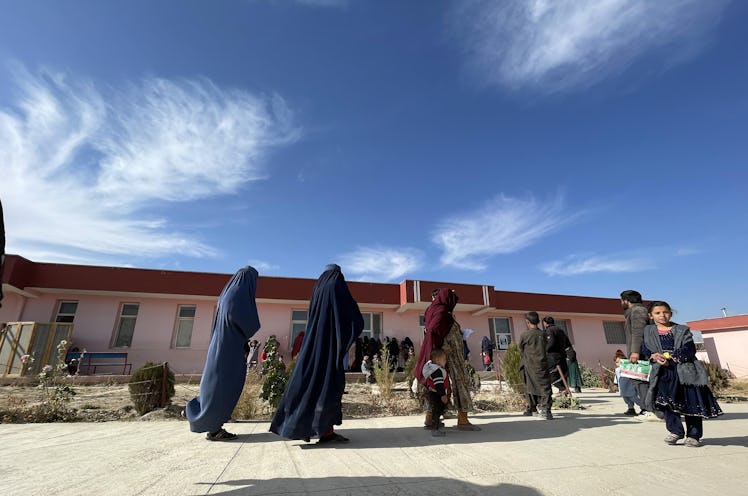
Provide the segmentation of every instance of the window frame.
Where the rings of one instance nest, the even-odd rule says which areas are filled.
[[[77,310],[79,304],[79,300],[59,300],[57,303],[57,310],[53,322],[60,323],[73,323]],[[75,304],[75,310],[72,314],[70,313],[62,313],[62,306],[65,304]],[[65,318],[69,317],[69,320],[61,320],[61,318],[65,319]]]
[[[383,329],[383,313],[381,312],[362,311],[361,313],[364,318],[364,328],[360,336],[362,338],[367,335],[370,339],[382,339]],[[379,317],[378,318],[378,330],[373,329],[375,326],[375,316]],[[367,315],[369,316],[369,324],[371,328],[367,329],[366,327]]]
[[[506,351],[511,343],[513,342],[513,336],[512,321],[511,317],[505,316],[488,317],[489,336],[493,343],[494,350],[499,351]],[[496,319],[500,319],[506,321],[508,330],[504,332],[496,332]],[[505,341],[500,341],[499,335],[508,336]]]
[[[190,349],[192,336],[194,332],[194,325],[197,312],[197,305],[191,304],[178,304],[175,320],[174,332],[172,342],[172,348],[177,349]],[[178,345],[181,327],[181,322],[191,321],[189,332],[188,344],[185,346]],[[181,317],[181,310],[187,308],[193,309],[193,315],[190,317]]]
[[[131,348],[137,322],[137,318],[139,313],[140,303],[136,302],[124,302],[120,304],[117,320],[116,319],[111,347],[111,348],[124,349]],[[117,345],[122,328],[122,323],[126,320],[133,320],[132,334],[131,334],[128,345]],[[128,315],[124,314],[124,311],[127,306],[133,306],[137,307],[135,315]]]
[[[612,344],[617,345],[626,345],[626,341],[625,328],[624,326],[625,322],[616,320],[617,321],[603,321],[603,331],[606,343],[610,345]],[[621,341],[612,341],[613,336]],[[610,328],[611,325],[615,325],[615,329]],[[620,332],[620,337],[617,337],[619,332]]]
[[[305,332],[308,324],[309,313],[308,309],[296,309],[292,308],[289,315],[290,319],[289,331],[290,337],[288,344],[288,351],[292,351],[293,344],[296,338],[302,331]],[[302,312],[306,314],[306,319],[294,319],[294,312]],[[301,326],[297,328],[300,330],[295,330],[295,326]]]

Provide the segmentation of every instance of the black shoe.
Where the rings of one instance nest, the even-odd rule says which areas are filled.
[[[531,416],[535,413],[533,411],[528,409],[528,410],[523,411],[522,415],[525,416]]]
[[[582,392],[581,387],[576,387],[575,390],[576,393],[580,393]]]
[[[623,413],[623,415],[630,416],[636,416],[637,414],[634,408],[629,408],[628,410]]]
[[[647,410],[643,409],[641,409],[638,415],[647,415],[649,412]]]
[[[229,441],[237,439],[238,437],[236,434],[230,433],[225,430],[226,429],[221,428],[221,429],[213,433],[208,433],[205,438],[210,441]]]
[[[318,440],[317,444],[321,444],[333,442],[340,442],[342,443],[349,442],[349,439],[343,436],[336,433],[332,433],[332,434],[322,437]]]

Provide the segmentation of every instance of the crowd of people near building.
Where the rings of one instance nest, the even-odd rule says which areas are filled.
[[[448,404],[456,411],[458,430],[480,431],[480,427],[469,420],[473,408],[470,367],[467,360],[466,333],[452,314],[460,298],[451,288],[442,288],[432,292],[432,302],[424,313],[425,326],[423,339],[417,355],[410,339],[387,339],[383,342],[361,335],[364,325],[358,305],[351,295],[339,266],[330,264],[317,281],[310,301],[308,325],[303,335],[294,342],[292,353],[296,362],[270,426],[270,431],[284,438],[309,441],[315,436],[319,443],[349,442],[334,429],[342,423],[342,399],[345,388],[345,372],[350,368],[361,370],[368,378],[378,362],[391,371],[401,370],[410,356],[418,356],[413,372],[425,414],[423,427],[437,438],[445,435],[443,418]],[[623,415],[655,415],[665,421],[667,444],[676,444],[683,438],[685,446],[700,447],[703,434],[703,419],[719,416],[722,412],[710,389],[706,369],[696,358],[696,348],[689,327],[671,322],[672,310],[666,301],[653,301],[645,308],[640,293],[630,290],[621,293],[627,349],[616,353],[616,381],[627,408]],[[208,441],[236,440],[236,435],[226,431],[222,425],[228,421],[241,393],[247,368],[261,366],[263,358],[259,343],[252,339],[261,326],[254,298],[258,277],[256,269],[245,267],[234,275],[221,293],[213,332],[198,397],[187,403],[184,414],[193,432],[206,432]],[[553,386],[570,395],[572,389],[579,393],[582,385],[575,351],[568,337],[550,315],[541,320],[536,311],[525,313],[526,330],[519,336],[520,371],[527,404],[523,415],[552,420]],[[492,366],[492,341],[486,337],[480,345],[486,371]],[[626,377],[625,367],[640,362],[649,366],[647,373],[637,378]],[[351,364],[346,363],[352,348],[354,358]]]

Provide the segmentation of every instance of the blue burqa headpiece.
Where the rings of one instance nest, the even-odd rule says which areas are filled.
[[[216,432],[229,420],[243,389],[246,373],[246,360],[244,352],[244,344],[261,328],[255,301],[258,273],[253,267],[248,266],[239,270],[225,286],[218,300],[217,312],[205,365],[201,380],[199,396],[189,401],[185,408],[185,414],[190,423],[190,430],[194,432]]]
[[[270,431],[290,439],[300,439],[322,436],[331,428],[342,423],[342,397],[345,385],[343,358],[363,330],[363,318],[356,302],[351,295],[339,266],[329,264],[316,282],[310,303],[307,327],[301,350],[283,396],[271,424]]]

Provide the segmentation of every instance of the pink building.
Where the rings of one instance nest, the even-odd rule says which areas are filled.
[[[176,373],[200,373],[206,356],[218,295],[231,275],[204,273],[41,263],[33,262],[16,255],[8,255],[2,280],[5,297],[0,313],[0,322],[50,322],[73,323],[72,346],[92,352],[126,352],[128,361],[136,368],[147,361],[168,361]],[[488,335],[496,345],[495,360],[509,343],[516,340],[525,328],[524,313],[533,309],[543,316],[551,315],[566,329],[581,362],[597,369],[598,361],[611,367],[614,350],[625,347],[622,310],[619,299],[497,291],[494,286],[411,280],[397,284],[349,282],[349,286],[366,319],[365,335],[379,337],[410,338],[418,348],[422,339],[422,319],[433,288],[452,287],[461,298],[454,314],[462,327],[474,330],[468,341],[472,363],[480,370],[481,339]],[[255,338],[261,341],[274,334],[288,356],[296,333],[305,329],[309,301],[315,280],[261,276],[258,284],[257,301],[262,327]],[[0,358],[0,375],[7,373]],[[0,336],[0,357],[5,353]]]
[[[700,332],[703,339],[703,344],[709,362],[718,364],[722,368],[727,369],[738,378],[748,378],[748,356],[746,352],[748,348],[748,315],[737,315],[735,316],[707,319],[687,323],[693,332]],[[696,335],[694,340],[698,343],[700,341]]]

